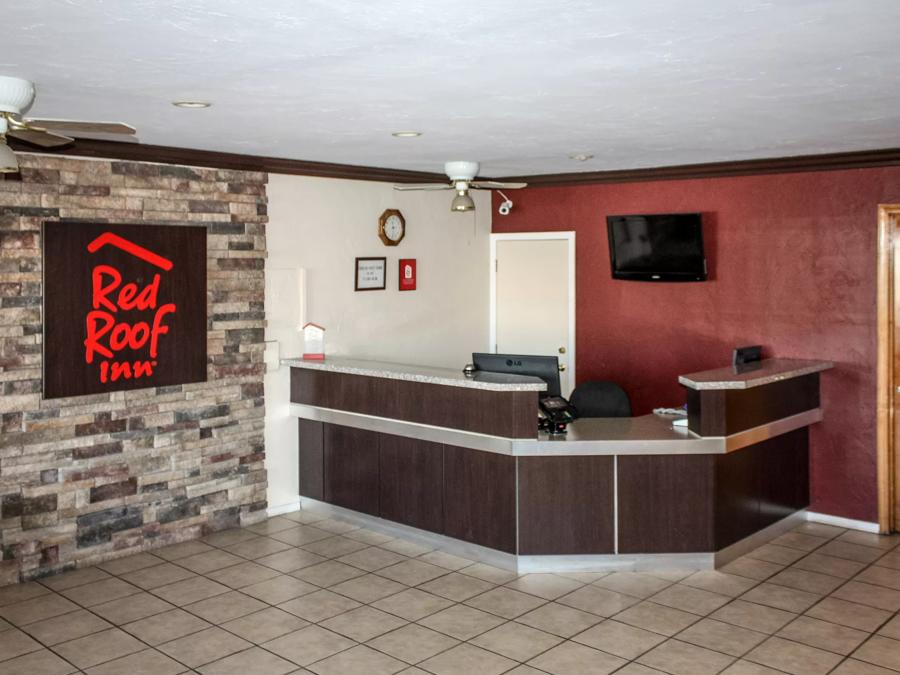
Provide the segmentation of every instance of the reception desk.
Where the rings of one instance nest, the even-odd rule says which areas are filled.
[[[353,519],[370,527],[425,540],[436,546],[519,571],[673,568],[700,569],[718,566],[794,525],[808,503],[808,426],[821,420],[819,376],[832,365],[826,362],[772,359],[739,373],[730,368],[680,376],[679,381],[687,389],[688,427],[675,427],[671,416],[646,415],[635,418],[577,419],[564,437],[537,433],[537,400],[545,384],[536,378],[482,373],[470,378],[457,371],[329,357],[325,362],[290,360],[292,414],[298,417],[301,506]]]

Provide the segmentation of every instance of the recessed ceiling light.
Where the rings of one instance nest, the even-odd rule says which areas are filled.
[[[570,159],[575,160],[580,162],[584,162],[590,160],[595,156],[593,154],[583,153],[574,154],[569,156]]]
[[[421,136],[423,132],[413,131],[398,131],[392,133],[392,136],[399,138],[413,138]]]
[[[180,108],[195,109],[209,108],[212,104],[210,102],[202,101],[174,101],[173,105]]]

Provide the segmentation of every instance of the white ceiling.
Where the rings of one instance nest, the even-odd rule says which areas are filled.
[[[481,160],[483,176],[646,167],[881,148],[900,146],[900,0],[455,0],[449,3],[424,0],[32,0],[3,3],[0,74],[25,76],[39,85],[33,115],[122,120],[137,126],[143,143],[438,172],[446,159]],[[179,99],[209,99],[215,107],[198,111],[175,109],[170,102]],[[425,132],[420,139],[397,140],[389,133],[407,128]],[[596,156],[583,164],[567,158],[583,151]]]

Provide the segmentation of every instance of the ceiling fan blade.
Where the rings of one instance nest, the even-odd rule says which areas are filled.
[[[83,121],[59,119],[33,119],[29,118],[24,121],[29,125],[50,131],[67,131],[75,134],[79,132],[92,133],[102,133],[134,135],[137,129],[126,124],[118,122],[88,121]]]
[[[8,133],[8,135],[32,145],[44,148],[55,148],[70,145],[74,142],[73,138],[49,132],[36,131],[25,129],[11,129]]]
[[[445,183],[424,183],[420,184],[399,184],[393,186],[395,190],[403,191],[406,190],[445,190],[454,189],[453,186]]]
[[[493,188],[504,189],[519,189],[527,187],[527,183],[521,182],[502,182],[486,180],[477,180],[470,183],[471,187],[482,189],[489,189]]]

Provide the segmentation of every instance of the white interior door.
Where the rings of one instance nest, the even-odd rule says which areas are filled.
[[[493,265],[492,342],[496,353],[558,356],[560,365],[560,383],[563,396],[567,397],[574,385],[574,233],[530,233],[511,235],[493,235]]]

